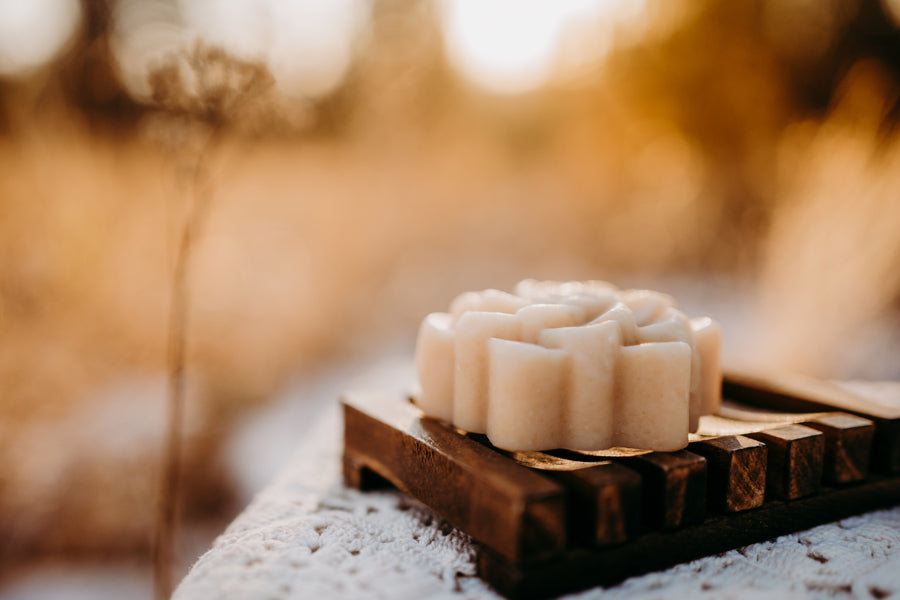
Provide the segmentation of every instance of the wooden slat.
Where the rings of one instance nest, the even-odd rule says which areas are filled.
[[[539,600],[599,585],[612,585],[631,577],[809,528],[864,512],[894,505],[900,500],[900,478],[873,475],[864,483],[854,486],[826,489],[820,494],[786,502],[768,499],[761,507],[754,510],[708,517],[703,523],[669,532],[660,531],[648,533],[622,546],[603,549],[576,549],[541,564],[523,566],[510,563],[487,550],[479,554],[478,574],[500,593],[513,600]]]
[[[522,562],[545,559],[561,552],[566,544],[565,492],[560,485],[432,419],[422,418],[419,410],[410,404],[382,394],[368,393],[344,396],[344,464],[349,471],[346,481],[349,486],[361,481],[360,469],[366,467],[428,505],[446,519],[509,561]]]
[[[614,459],[618,462],[641,473],[643,478],[642,505],[645,529],[671,529],[702,521],[706,513],[707,481],[706,459],[697,454],[683,450],[676,452],[654,452],[632,457]]]
[[[801,425],[789,425],[769,430],[747,434],[750,437],[767,445],[768,458],[766,480],[766,496],[784,500],[794,499],[816,493],[821,489],[825,447],[825,435],[814,429]]]
[[[870,420],[852,415],[836,413],[832,415],[825,415],[803,424],[822,432],[825,436],[824,472],[823,479],[827,485],[839,485],[862,481],[868,475],[871,456],[872,442],[875,431],[875,424]]]
[[[831,383],[797,375],[777,374],[762,374],[730,369],[725,372],[723,384],[723,396],[737,401],[778,411],[806,412],[843,411],[874,421],[875,429],[872,442],[871,467],[873,471],[887,473],[900,473],[900,408],[885,406],[849,392]]]
[[[740,435],[731,435],[693,442],[689,446],[689,450],[706,458],[708,471],[708,492],[707,499],[710,509],[720,512],[737,512],[762,506],[765,496],[767,461],[768,452],[765,443]]]
[[[622,543],[638,535],[641,529],[641,496],[642,478],[640,473],[610,460],[566,450],[558,450],[554,452],[508,452],[493,448],[524,466],[538,470],[564,487],[568,495],[567,511],[568,539],[570,545],[592,545],[599,546]],[[486,436],[466,434],[492,448]]]
[[[637,471],[607,459],[568,450],[559,450],[548,452],[509,452],[494,448],[484,435],[465,434],[470,437],[512,459],[521,465],[538,470],[564,487],[568,493],[567,514],[567,528],[569,544],[573,546],[582,545],[599,546],[622,543],[638,535],[641,530],[641,499],[642,477]]]
[[[719,415],[701,417],[700,428],[697,435],[692,434],[692,440],[729,435],[747,435],[754,432],[769,430],[783,425],[794,424],[804,425],[823,432],[825,436],[825,452],[823,479],[826,485],[839,485],[862,480],[869,471],[875,425],[871,420],[846,413],[836,412],[802,413],[785,413],[757,408],[750,408],[730,401],[725,403]]]
[[[717,416],[707,437],[694,435],[688,451],[660,454],[621,449],[593,452],[500,453],[482,436],[464,434],[440,422],[422,417],[418,409],[400,399],[373,394],[345,399],[345,478],[349,485],[365,488],[390,482],[430,505],[443,517],[485,544],[479,552],[479,574],[509,598],[544,598],[595,585],[616,583],[628,577],[885,506],[900,504],[900,477],[866,474],[869,442],[886,429],[857,416],[833,413],[834,407],[815,405],[816,415],[786,415],[747,411],[749,421]],[[707,502],[719,514],[704,515]],[[644,533],[635,533],[639,513]],[[741,430],[747,427],[756,431],[743,438]],[[797,405],[784,408],[797,412]]]
[[[363,491],[370,491],[394,487],[389,481],[376,473],[359,460],[353,452],[345,452],[343,456],[343,478],[345,485]]]
[[[586,468],[553,472],[551,476],[568,490],[571,499],[568,514],[570,539],[576,544],[591,544],[599,546],[621,543],[633,538],[639,533],[641,521],[641,476],[638,472],[611,461],[606,461]]]

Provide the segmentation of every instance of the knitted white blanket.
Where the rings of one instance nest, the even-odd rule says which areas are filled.
[[[342,487],[340,480],[341,422],[336,401],[323,404],[297,434],[300,445],[294,458],[199,559],[173,595],[176,600],[250,598],[268,599],[311,598],[500,598],[475,575],[475,548],[469,538],[443,521],[423,505],[398,492],[362,493]],[[575,598],[767,598],[880,598],[900,593],[900,507],[890,510],[870,513],[674,567],[669,570],[633,578],[611,589],[594,588],[571,597]],[[861,389],[899,398],[897,385]]]

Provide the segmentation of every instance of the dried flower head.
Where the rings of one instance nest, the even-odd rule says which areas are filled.
[[[218,129],[229,129],[247,133],[283,132],[300,129],[309,122],[309,107],[301,101],[290,101],[278,92],[273,76],[263,62],[243,60],[228,53],[223,49],[197,42],[185,53],[172,56],[166,61],[151,70],[148,75],[152,102],[169,116],[181,121],[198,121]]]

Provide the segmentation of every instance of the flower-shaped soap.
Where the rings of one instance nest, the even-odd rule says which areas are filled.
[[[687,319],[668,295],[646,290],[620,290],[605,282],[542,282],[527,280],[518,283],[514,294],[493,290],[463,293],[452,302],[449,312],[428,314],[420,327],[415,358],[422,393],[415,401],[427,415],[447,421],[468,432],[485,433],[493,445],[503,449],[520,451],[562,448],[594,451],[618,446],[671,452],[686,447],[689,431],[695,431],[701,414],[716,413],[721,403],[720,326],[710,318]]]

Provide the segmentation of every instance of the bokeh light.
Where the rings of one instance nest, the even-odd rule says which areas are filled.
[[[882,0],[882,4],[886,11],[896,24],[900,25],[900,0]]]
[[[199,42],[211,47],[219,47],[235,57],[265,64],[274,76],[276,84],[283,93],[296,97],[313,98],[328,94],[342,83],[354,56],[355,44],[367,20],[369,4],[363,0],[236,0],[228,3],[211,0],[119,0],[116,13],[116,36],[114,49],[121,73],[129,89],[138,97],[147,97],[149,93],[146,77],[147,70]]]
[[[239,0],[231,2],[180,0],[187,27],[201,39],[210,44],[220,46],[240,57],[261,60],[267,64],[281,89],[293,95],[312,97],[322,96],[332,91],[342,82],[353,57],[354,43],[366,21],[369,4],[361,0]]]
[[[499,0],[481,3],[477,0],[446,0],[441,2],[445,42],[451,62],[475,83],[491,91],[501,93],[518,93],[530,91],[545,83],[554,72],[559,52],[567,34],[572,33],[574,26],[587,22],[597,25],[639,12],[644,4],[640,1],[626,3],[615,0],[563,0],[556,2],[537,0]],[[602,44],[580,44],[579,49],[583,52],[590,52],[607,47]],[[579,61],[592,62],[597,56],[579,56]]]
[[[0,0],[0,76],[5,75],[11,76],[22,75],[45,64],[57,55],[72,36],[78,26],[80,15],[80,8],[78,0]]]

